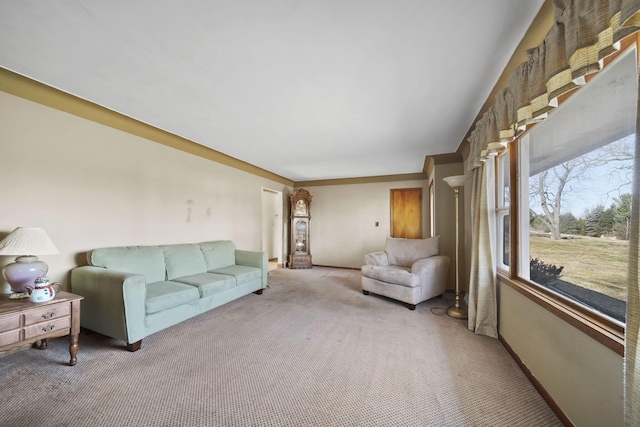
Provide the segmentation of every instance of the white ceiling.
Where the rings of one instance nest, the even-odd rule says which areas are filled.
[[[124,0],[4,0],[0,2],[0,66],[186,138],[295,181],[401,174],[422,172],[425,156],[455,152],[544,0],[225,0],[138,1]]]

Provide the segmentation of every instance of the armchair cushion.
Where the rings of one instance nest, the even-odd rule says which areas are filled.
[[[380,251],[372,253],[365,254],[365,264],[369,265],[382,266],[388,266],[389,262],[387,254],[385,251]]]
[[[377,266],[367,265],[362,267],[361,271],[363,276],[373,279],[388,283],[392,283],[403,286],[410,287],[416,287],[420,285],[420,276],[412,273],[406,268],[399,266]]]
[[[396,238],[388,237],[385,250],[388,257],[388,264],[410,268],[414,262],[420,259],[428,258],[439,254],[439,236],[435,236],[427,239],[412,239]]]

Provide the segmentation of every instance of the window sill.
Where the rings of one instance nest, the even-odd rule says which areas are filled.
[[[617,324],[603,317],[595,315],[577,304],[566,301],[550,292],[532,285],[523,280],[511,278],[508,272],[498,269],[497,275],[498,279],[523,295],[594,339],[618,354],[624,356],[624,327]]]

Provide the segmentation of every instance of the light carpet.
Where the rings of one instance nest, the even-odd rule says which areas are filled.
[[[414,312],[387,298],[361,294],[359,271],[315,267],[309,270],[277,270],[269,273],[269,288],[261,295],[249,295],[144,339],[140,350],[132,354],[125,350],[124,343],[96,334],[81,332],[77,366],[68,367],[68,341],[63,338],[51,341],[47,350],[31,349],[0,359],[1,426],[454,426],[558,426],[562,425],[498,340],[472,334],[464,322],[444,315],[444,308],[453,303],[451,294],[418,305]]]

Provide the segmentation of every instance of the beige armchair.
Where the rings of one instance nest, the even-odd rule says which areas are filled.
[[[443,294],[446,289],[449,258],[443,255],[439,255],[439,236],[426,239],[419,239],[387,238],[385,251],[376,252],[365,255],[365,264],[361,269],[363,295],[371,293],[384,296],[403,302],[409,309],[414,310],[417,304],[421,302]]]

